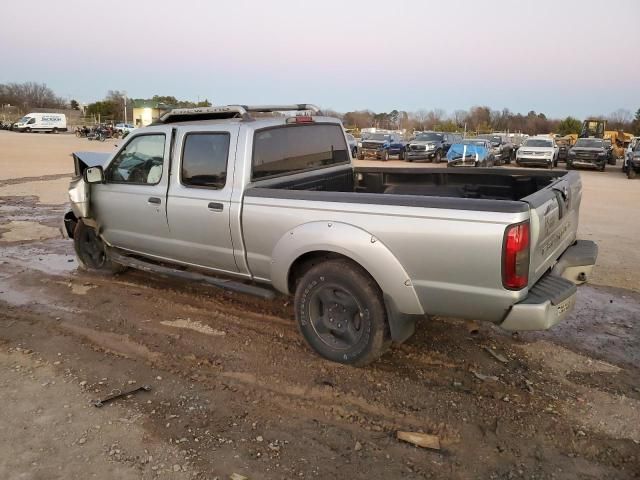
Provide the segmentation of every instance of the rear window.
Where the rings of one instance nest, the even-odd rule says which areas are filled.
[[[340,125],[332,124],[314,124],[312,125],[292,125],[263,129],[256,132],[254,139],[252,167],[252,180],[300,172],[348,162],[350,161],[349,151],[346,145],[344,135]]]

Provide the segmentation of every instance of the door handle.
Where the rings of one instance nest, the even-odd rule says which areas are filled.
[[[208,209],[214,211],[219,212],[223,211],[223,204],[218,202],[209,202],[208,205]]]
[[[161,204],[161,199],[157,197],[149,197],[148,199],[148,203],[157,205]]]

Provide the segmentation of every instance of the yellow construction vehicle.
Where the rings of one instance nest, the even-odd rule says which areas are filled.
[[[614,159],[623,158],[626,150],[633,136],[622,131],[606,130],[606,120],[598,119],[587,119],[584,120],[579,138],[599,138],[611,141],[612,149],[612,155]]]

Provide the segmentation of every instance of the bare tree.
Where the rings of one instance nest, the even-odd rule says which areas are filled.
[[[616,130],[631,130],[632,120],[633,122],[633,117],[632,113],[628,110],[624,109],[619,109],[610,114],[607,119],[609,123],[609,129]]]
[[[44,84],[40,84],[35,82],[27,82],[20,84],[16,83],[0,84],[0,104],[10,104],[16,106],[26,112],[32,108],[64,108],[66,103],[63,99],[55,95],[53,91]]]

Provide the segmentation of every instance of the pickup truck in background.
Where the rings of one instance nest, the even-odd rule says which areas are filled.
[[[407,162],[422,160],[432,161],[436,163],[440,163],[445,158],[450,147],[454,144],[462,142],[462,136],[458,134],[439,132],[421,132],[406,145],[406,152],[404,157]]]
[[[383,161],[387,161],[391,155],[397,155],[400,160],[404,159],[405,151],[405,143],[402,139],[401,135],[397,133],[372,133],[362,140],[357,152],[357,158],[362,160],[368,157],[373,157]]]
[[[234,106],[170,110],[154,125],[134,131],[114,154],[74,153],[76,175],[70,185],[71,208],[64,216],[65,232],[73,239],[78,261],[86,268],[115,274],[128,266],[271,298],[277,293],[294,296],[295,317],[301,333],[313,350],[329,360],[358,366],[372,362],[386,351],[392,341],[403,342],[413,334],[417,319],[429,314],[488,321],[511,331],[547,329],[564,319],[576,302],[576,284],[586,281],[596,260],[597,248],[593,242],[576,240],[582,185],[578,172],[532,171],[501,169],[353,168],[343,126],[338,119],[322,116],[313,105],[286,106]],[[307,111],[306,115],[255,117],[252,112]]]

